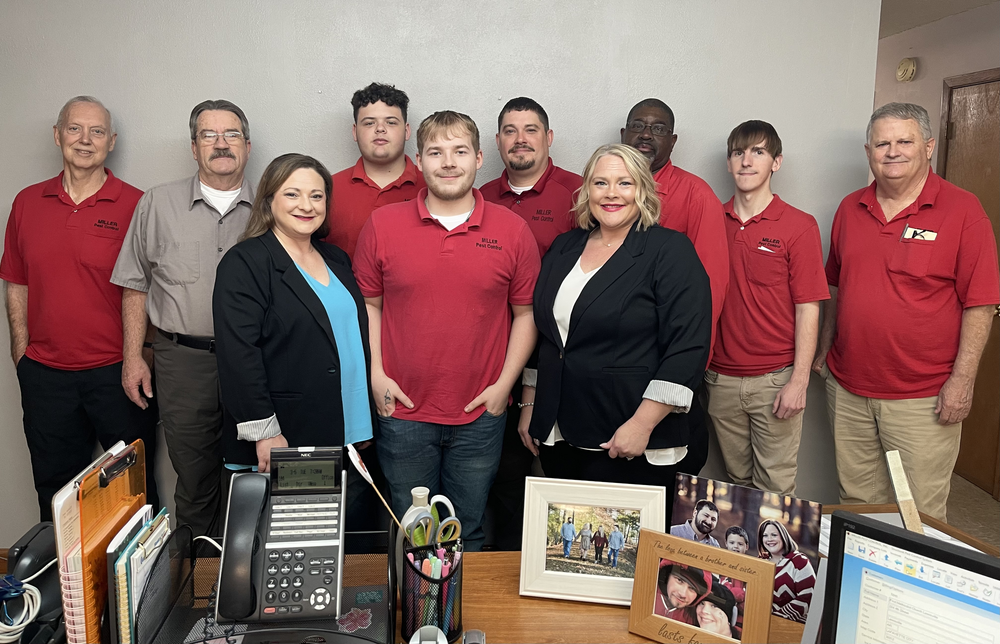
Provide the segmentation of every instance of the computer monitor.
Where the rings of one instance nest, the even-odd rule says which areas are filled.
[[[1000,642],[1000,559],[848,512],[837,511],[832,514],[826,587],[820,641],[832,643],[951,643]]]

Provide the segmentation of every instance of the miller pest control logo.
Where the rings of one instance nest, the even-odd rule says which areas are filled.
[[[94,223],[94,227],[118,232],[120,229],[118,222],[116,221],[105,219],[99,219]]]
[[[551,209],[537,209],[535,214],[531,217],[533,221],[549,222],[553,222],[554,220]]]
[[[499,244],[498,240],[494,238],[482,237],[480,242],[475,243],[476,248],[481,248],[493,250],[502,251],[503,248],[501,244]]]

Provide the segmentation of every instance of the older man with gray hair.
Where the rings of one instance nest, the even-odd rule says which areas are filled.
[[[11,355],[20,385],[24,428],[42,520],[52,520],[51,500],[54,494],[89,464],[96,442],[107,448],[119,440],[142,439],[150,463],[155,447],[156,410],[134,407],[120,389],[123,356],[120,309],[121,288],[107,281],[142,192],[118,178],[104,165],[117,140],[110,113],[99,100],[91,96],[75,96],[62,107],[52,131],[62,156],[62,172],[56,177],[24,189],[16,196],[7,225],[0,276],[6,283],[6,305],[11,337]],[[160,507],[151,468],[147,470],[147,493],[151,504]]]
[[[870,118],[865,147],[874,183],[845,197],[835,215],[826,270],[832,298],[827,305],[814,369],[827,377],[828,410],[833,425],[841,503],[887,503],[893,499],[884,452],[899,450],[918,509],[944,521],[950,481],[959,450],[962,422],[970,410],[978,366],[1000,296],[1000,275],[991,224],[976,196],[938,177],[929,166],[935,145],[926,109],[914,104],[890,103],[876,110]]]
[[[124,333],[124,364],[121,383],[131,401],[143,409],[153,395],[150,369],[142,357],[142,349],[153,349],[156,357],[156,395],[170,459],[178,477],[175,495],[177,523],[191,525],[196,535],[218,534],[222,465],[219,447],[223,417],[214,344],[212,301],[217,265],[245,230],[254,197],[253,189],[243,175],[251,149],[248,119],[242,110],[228,100],[207,100],[194,107],[189,120],[192,153],[199,166],[196,175],[150,189],[139,203],[110,281],[124,287],[121,304]],[[147,314],[152,327],[147,334]]]

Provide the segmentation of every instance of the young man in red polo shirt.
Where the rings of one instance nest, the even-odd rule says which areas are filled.
[[[532,295],[540,264],[536,243],[523,219],[504,208],[487,202],[473,186],[476,172],[482,165],[478,128],[469,116],[445,110],[428,116],[419,127],[417,163],[428,185],[413,201],[379,208],[362,229],[353,266],[369,312],[372,361],[372,389],[380,416],[377,450],[390,487],[394,512],[400,517],[409,505],[413,486],[425,486],[450,498],[462,523],[466,550],[480,550],[484,540],[482,524],[488,492],[498,467],[510,390],[519,379],[537,337],[532,315]]]
[[[709,397],[708,412],[712,419],[728,474],[735,483],[782,494],[794,494],[803,412],[819,327],[819,301],[830,299],[823,268],[822,243],[815,218],[783,202],[771,189],[771,179],[782,163],[780,138],[771,124],[753,119],[739,125],[729,134],[727,166],[735,181],[735,196],[724,206],[726,231],[730,254],[730,284],[719,322],[715,351],[705,379]]]
[[[355,92],[351,101],[354,117],[352,133],[361,154],[356,164],[333,175],[333,186],[330,201],[330,232],[325,241],[337,245],[353,258],[360,231],[374,210],[385,205],[413,199],[424,185],[424,179],[408,156],[403,153],[411,132],[407,121],[408,95],[393,86],[379,83],[372,84]]]
[[[656,98],[647,98],[633,106],[620,133],[621,142],[636,149],[649,159],[662,206],[660,225],[683,233],[690,238],[710,280],[712,303],[712,349],[715,345],[718,323],[729,282],[729,256],[722,205],[708,184],[700,178],[673,165],[669,158],[677,139],[674,114],[668,105]],[[697,474],[708,459],[708,433],[703,405],[703,391],[700,387],[695,393],[689,413],[691,434],[687,455],[678,465],[679,471]]]
[[[122,344],[121,288],[108,281],[142,192],[114,176],[103,164],[116,143],[110,112],[94,97],[77,96],[64,105],[53,128],[55,141],[63,156],[63,171],[56,177],[22,190],[15,198],[7,225],[0,275],[6,282],[6,305],[11,337],[11,353],[20,385],[24,427],[40,509],[41,521],[52,520],[51,500],[55,493],[89,464],[96,440],[106,449],[119,440],[129,443],[141,437],[145,450],[148,500],[156,509],[160,506],[153,474],[157,412],[154,405],[144,410],[132,404],[121,387],[123,353]]]
[[[959,452],[962,420],[969,414],[978,367],[1000,296],[997,253],[991,224],[976,196],[938,177],[929,166],[935,145],[926,109],[910,103],[891,103],[877,109],[870,118],[865,147],[874,183],[845,197],[835,214],[826,271],[832,298],[826,308],[814,369],[827,377],[827,403],[834,434],[841,503],[888,503],[894,498],[883,453],[898,449],[918,510],[945,521],[951,476]]]
[[[488,201],[506,207],[524,219],[537,242],[540,256],[544,255],[555,238],[575,226],[575,216],[572,211],[582,180],[580,176],[554,165],[548,153],[554,138],[547,114],[540,104],[530,98],[518,97],[506,102],[498,118],[497,148],[504,164],[503,175],[481,187],[482,196]],[[508,412],[501,463],[490,494],[490,508],[497,525],[503,525],[505,529],[496,531],[496,548],[503,550],[520,550],[525,478],[530,475],[534,456],[524,447],[517,430],[521,414]],[[516,386],[512,392],[513,406],[521,403],[520,388]]]

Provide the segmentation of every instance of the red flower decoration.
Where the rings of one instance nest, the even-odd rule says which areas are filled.
[[[358,630],[367,628],[371,625],[372,619],[372,614],[371,609],[360,609],[355,607],[347,614],[341,617],[338,621],[339,630],[342,632],[352,633]]]

